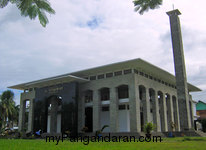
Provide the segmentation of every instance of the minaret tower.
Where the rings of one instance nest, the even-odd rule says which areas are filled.
[[[177,9],[175,10],[174,10],[167,12],[167,16],[168,15],[170,20],[171,36],[172,40],[173,54],[175,70],[176,79],[177,95],[179,108],[180,124],[181,131],[185,130],[189,130],[191,127],[191,121],[189,105],[189,95],[187,81],[185,64],[183,47],[181,31],[180,23],[178,15],[180,15],[181,14],[179,10]]]

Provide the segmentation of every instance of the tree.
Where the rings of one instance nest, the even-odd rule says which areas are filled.
[[[20,109],[20,105],[16,105],[12,108],[14,108],[12,113],[13,114],[9,116],[9,120],[11,121],[13,127],[14,123],[17,125],[18,125],[19,113]]]
[[[133,2],[135,7],[135,11],[138,11],[140,15],[141,14],[142,16],[142,14],[150,9],[154,9],[159,8],[160,5],[162,5],[162,0],[134,0]]]
[[[0,111],[1,115],[0,113],[1,119],[1,127],[6,127],[4,126],[6,123],[7,119],[11,120],[11,119],[14,114],[15,113],[16,113],[15,103],[13,99],[14,97],[14,93],[12,91],[8,90],[6,91],[4,91],[1,96],[0,99],[1,99],[0,104],[0,109],[1,109]]]
[[[40,22],[43,27],[47,27],[46,26],[49,22],[45,12],[49,13],[50,14],[55,14],[55,11],[51,8],[50,3],[46,0],[0,0],[0,8],[3,8],[7,6],[9,4],[7,3],[15,4],[20,11],[22,16],[28,16],[31,20],[36,18],[38,16]]]

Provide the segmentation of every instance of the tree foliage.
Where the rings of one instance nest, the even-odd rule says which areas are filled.
[[[55,13],[54,9],[51,8],[50,3],[46,0],[0,0],[0,8],[3,8],[7,6],[9,4],[7,3],[15,4],[20,11],[22,16],[28,16],[31,20],[36,18],[38,16],[40,22],[43,27],[47,27],[46,26],[49,22],[47,17],[46,14],[47,13],[51,14],[55,14]]]
[[[154,9],[159,8],[160,5],[162,5],[162,0],[134,0],[133,3],[134,3],[135,11],[139,12],[139,14],[143,15],[142,14],[150,9]]]
[[[15,4],[20,11],[22,16],[28,16],[31,20],[36,18],[38,16],[40,22],[43,27],[47,27],[46,26],[49,22],[48,17],[47,19],[46,13],[53,14],[55,14],[55,10],[51,7],[49,2],[47,1],[49,0],[0,0],[0,8],[3,8],[7,6],[9,4],[7,3]],[[133,3],[134,3],[135,11],[139,12],[139,14],[142,14],[150,9],[154,9],[159,8],[160,5],[162,5],[162,0],[134,0]]]
[[[13,122],[17,122],[18,120],[19,106],[17,105],[16,107],[16,105],[13,99],[14,99],[14,93],[12,91],[9,90],[5,91],[4,91],[0,97],[0,120],[1,124],[0,129],[3,125],[4,128],[7,120],[7,119],[13,123]]]

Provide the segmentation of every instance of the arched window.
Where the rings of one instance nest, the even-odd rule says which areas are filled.
[[[121,85],[123,86],[119,86],[118,89],[118,98],[120,99],[129,98],[128,85]]]
[[[102,88],[100,91],[101,101],[109,100],[110,98],[110,93],[109,88]]]
[[[88,103],[93,101],[93,91],[89,90],[85,92],[85,103]]]

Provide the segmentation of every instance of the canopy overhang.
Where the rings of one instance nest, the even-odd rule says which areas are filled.
[[[39,80],[26,83],[16,85],[8,87],[9,88],[15,89],[22,90],[33,88],[35,87],[40,88],[42,87],[55,85],[60,84],[71,82],[76,82],[80,83],[89,81],[89,80],[78,77],[71,75],[60,75],[62,76],[58,76],[44,79]]]

